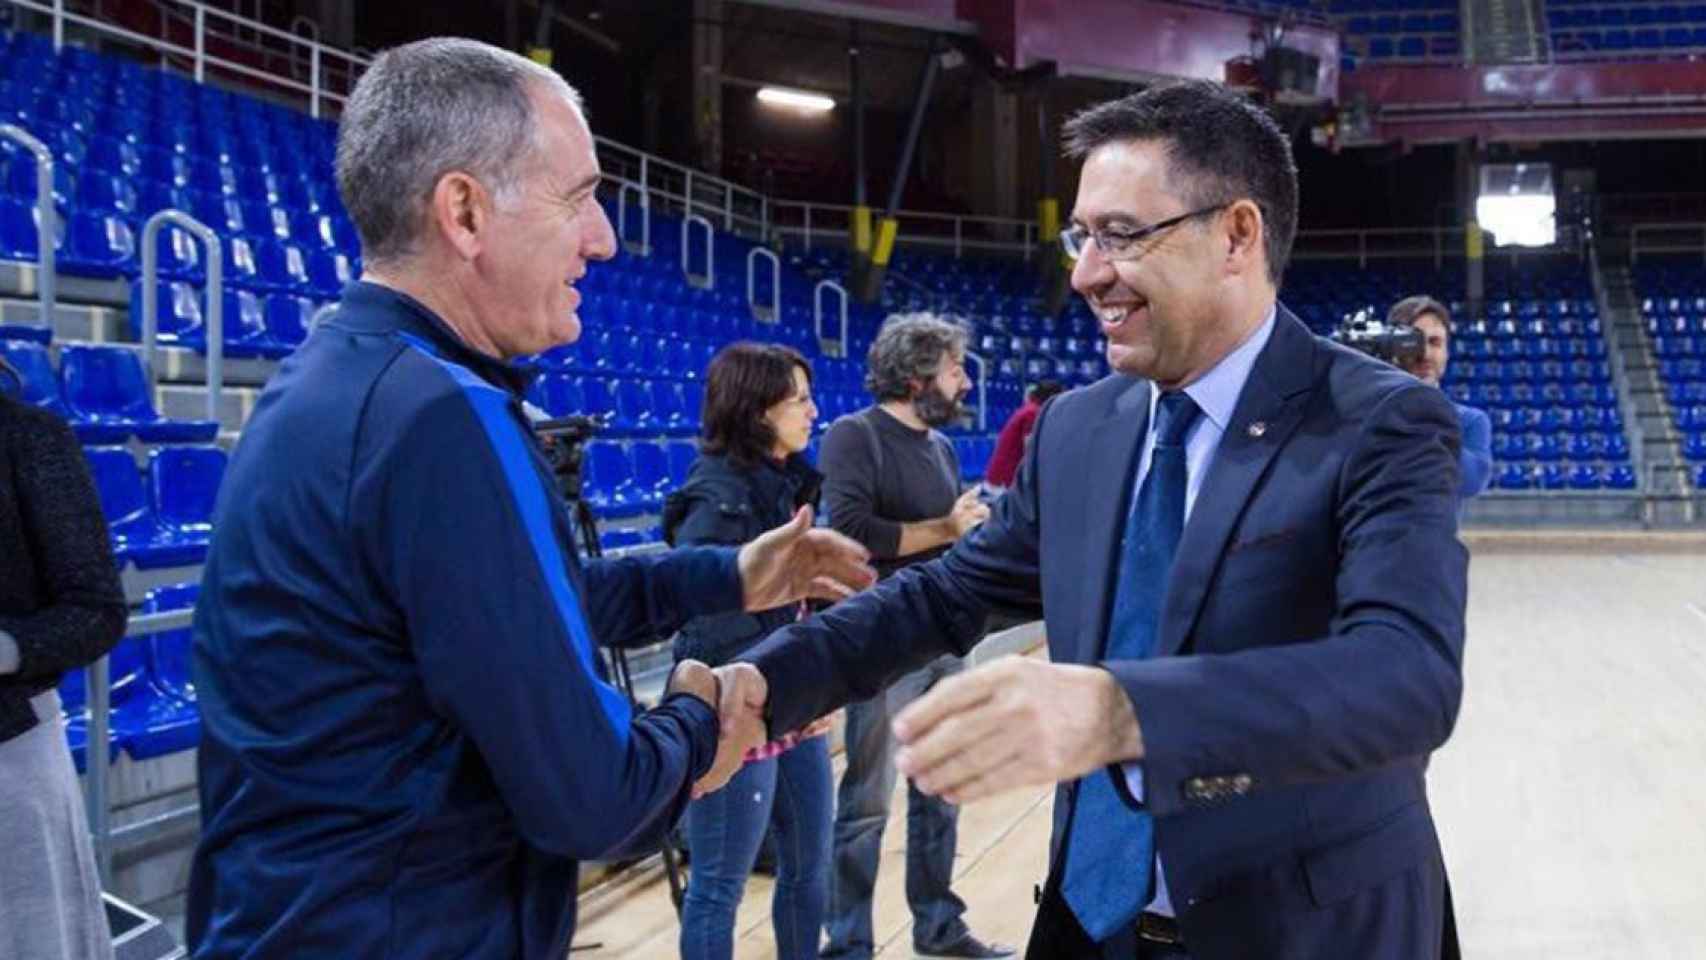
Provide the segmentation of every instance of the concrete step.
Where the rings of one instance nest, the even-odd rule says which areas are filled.
[[[156,387],[156,405],[162,415],[174,419],[207,419],[206,387],[202,385],[178,384],[161,384]],[[221,393],[218,420],[223,431],[241,431],[258,398],[260,390],[253,387],[228,387]]]
[[[106,343],[128,339],[128,316],[124,309],[107,306],[71,303],[60,300],[56,305],[50,326],[54,339]],[[40,326],[39,301],[33,298],[0,297],[0,324]]]
[[[126,307],[129,301],[129,283],[123,279],[99,280],[61,275],[57,277],[56,301]],[[38,271],[34,264],[0,260],[0,295],[35,299],[40,293]]]

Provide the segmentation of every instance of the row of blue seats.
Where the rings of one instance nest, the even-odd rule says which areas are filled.
[[[1551,0],[1546,11],[1547,23],[1553,27],[1635,27],[1676,24],[1706,24],[1706,4],[1679,5],[1674,2],[1619,4],[1614,0],[1609,3],[1602,1],[1585,4],[1570,4]]]
[[[227,289],[222,298],[222,347],[226,357],[279,359],[289,354],[304,341],[322,302],[293,293],[265,294],[243,289]],[[204,310],[205,292],[184,282],[162,284],[157,291],[157,340],[162,345],[184,347],[205,355],[208,347],[208,333]],[[140,283],[131,284],[129,317],[132,336],[141,340],[143,299]]]
[[[1685,434],[1682,445],[1684,458],[1693,462],[1706,462],[1706,429],[1701,429]]]
[[[1537,362],[1523,361],[1506,362],[1491,360],[1457,364],[1451,368],[1451,383],[1507,383],[1526,382],[1535,384],[1552,383],[1610,383],[1612,375],[1607,361],[1576,360],[1567,363],[1555,360]]]
[[[1706,356],[1706,334],[1696,336],[1692,335],[1674,335],[1658,336],[1653,338],[1653,348],[1655,353],[1661,360],[1688,357]]]
[[[1527,463],[1518,462],[1498,464],[1495,477],[1495,487],[1506,490],[1578,490],[1587,491],[1603,489],[1632,490],[1637,487],[1637,479],[1633,467],[1625,462],[1604,467],[1591,464]]]
[[[1594,433],[1569,435],[1534,433],[1495,433],[1492,444],[1493,456],[1499,460],[1525,459],[1542,462],[1554,462],[1566,460],[1583,463],[1596,462],[1623,462],[1629,460],[1630,454],[1627,442],[1621,433]]]
[[[1445,59],[1457,57],[1461,51],[1461,43],[1456,35],[1432,35],[1395,37],[1387,36],[1371,36],[1366,38],[1366,51],[1364,55],[1372,60],[1405,59]],[[1358,51],[1355,40],[1347,40],[1346,49],[1353,57]]]
[[[1569,433],[1622,432],[1622,417],[1616,406],[1596,406],[1497,406],[1482,408],[1487,413],[1495,430],[1531,433]]]
[[[47,409],[65,418],[84,444],[122,443],[133,436],[146,443],[188,443],[212,441],[219,426],[213,421],[166,419],[158,413],[148,387],[148,378],[137,352],[126,347],[66,346],[61,350],[59,368],[56,373],[47,349],[38,343],[0,339],[0,353],[22,374],[25,401]]]
[[[84,447],[85,453],[108,524],[115,557],[143,569],[194,566],[204,560],[212,529],[213,506],[226,466],[226,454],[216,446],[164,446],[149,451],[146,483],[129,450],[121,447]]]
[[[1458,383],[1447,386],[1447,393],[1456,401],[1485,409],[1494,407],[1615,405],[1617,399],[1615,389],[1611,384],[1574,384],[1569,386],[1553,383],[1537,385],[1519,382],[1511,384],[1480,383],[1473,385]]]
[[[1706,26],[1693,28],[1681,27],[1635,29],[1608,29],[1600,31],[1585,29],[1554,32],[1552,39],[1554,50],[1560,53],[1591,52],[1619,53],[1626,52],[1659,52],[1669,50],[1687,50],[1706,46]]]
[[[1683,383],[1695,381],[1706,381],[1706,359],[1701,358],[1661,359],[1658,364],[1661,379],[1674,383]]]
[[[348,219],[335,183],[325,176],[280,169],[275,160],[267,167],[178,154],[164,148],[132,144],[112,138],[96,137],[85,147],[75,135],[34,124],[22,125],[56,153],[52,182],[55,204],[61,209],[78,208],[135,215],[173,206],[190,209],[190,198],[200,195],[235,201],[245,206],[279,207],[288,211],[324,213]],[[0,187],[9,196],[34,200],[38,192],[38,162],[35,156],[14,145],[0,148],[4,169]]]
[[[1706,403],[1706,380],[1696,380],[1694,381],[1672,382],[1667,385],[1667,397],[1673,407],[1691,405],[1701,403]]]
[[[1362,15],[1349,17],[1345,22],[1345,31],[1352,36],[1379,34],[1389,35],[1442,33],[1455,35],[1459,32],[1460,24],[1457,12],[1422,13],[1417,12],[1402,15],[1394,13],[1371,16]]]
[[[1555,360],[1568,361],[1598,361],[1608,356],[1608,345],[1598,334],[1570,335],[1546,335],[1527,337],[1467,333],[1453,337],[1450,347],[1455,358],[1466,360],[1489,360],[1543,362]]]
[[[345,284],[359,276],[359,261],[340,251],[326,248],[306,249],[293,241],[225,234],[220,239],[223,281],[234,287],[267,292],[283,292],[323,298],[335,297]],[[57,267],[66,274],[107,279],[136,277],[142,270],[137,229],[117,215],[81,214],[73,214],[62,241],[56,244]],[[159,276],[202,284],[207,277],[203,247],[186,232],[172,225],[162,229],[157,241]],[[38,259],[38,240],[34,208],[16,200],[0,198],[0,259],[32,262]]]
[[[1706,431],[1706,403],[1675,407],[1673,412],[1675,421],[1679,429],[1688,432],[1699,432]]]
[[[1646,327],[1648,333],[1655,336],[1664,335],[1684,335],[1691,334],[1706,335],[1706,314],[1698,315],[1677,314],[1671,315],[1647,316]]]
[[[1368,11],[1404,11],[1457,9],[1457,0],[1329,0],[1326,6],[1330,13],[1337,15],[1343,15]]]
[[[121,639],[108,656],[110,687],[108,762],[114,761],[121,750],[139,761],[195,748],[200,743],[200,720],[191,667],[191,630],[186,627],[158,633]],[[69,671],[60,682],[59,693],[66,722],[68,745],[78,772],[86,771],[90,716],[83,670]],[[193,609],[200,589],[194,582],[149,590],[141,606],[141,613],[151,614]]]

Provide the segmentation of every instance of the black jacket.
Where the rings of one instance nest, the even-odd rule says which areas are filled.
[[[663,513],[664,538],[674,546],[745,544],[766,531],[787,522],[801,505],[817,505],[824,478],[797,453],[780,464],[768,461],[748,466],[723,455],[703,455],[694,462],[684,486],[669,497]],[[675,641],[676,659],[698,659],[712,666],[723,664],[778,628],[795,620],[795,607],[790,606],[754,613],[736,611],[694,618],[683,626]]]
[[[66,671],[83,667],[107,653],[124,634],[126,608],[109,542],[107,526],[81,448],[69,427],[55,415],[0,394],[0,630],[10,634],[19,648],[19,671],[0,676],[0,742],[32,729],[37,721],[29,702],[31,698],[56,686]]]

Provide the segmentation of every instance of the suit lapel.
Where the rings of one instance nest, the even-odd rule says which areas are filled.
[[[1147,381],[1137,380],[1117,395],[1104,418],[1088,425],[1084,439],[1085,460],[1081,468],[1087,481],[1082,511],[1085,569],[1082,610],[1087,620],[1068,662],[1091,663],[1101,656],[1119,562],[1117,553],[1132,492],[1132,484],[1141,448],[1140,441],[1146,434],[1151,386]]]
[[[1315,344],[1313,334],[1282,305],[1272,335],[1254,365],[1204,479],[1175,557],[1161,619],[1157,656],[1169,656],[1180,652],[1194,625],[1229,538],[1259,482],[1272,461],[1301,421],[1315,374]]]

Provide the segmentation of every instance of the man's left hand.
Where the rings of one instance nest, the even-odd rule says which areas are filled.
[[[897,768],[922,791],[960,804],[1010,790],[1076,779],[1110,763],[1142,759],[1142,736],[1130,699],[1111,674],[1101,668],[1051,663],[1023,657],[1008,657],[938,682],[931,691],[908,706],[893,721],[894,733],[902,746],[896,757]]]
[[[830,530],[814,528],[811,507],[801,507],[788,523],[766,532],[743,547],[738,554],[738,566],[743,589],[743,606],[746,611],[768,610],[809,598],[839,600],[871,585],[876,580],[868,551],[854,541]]]

